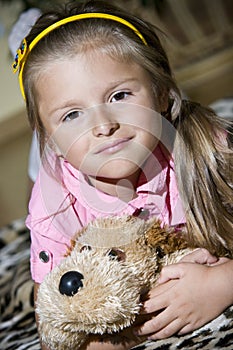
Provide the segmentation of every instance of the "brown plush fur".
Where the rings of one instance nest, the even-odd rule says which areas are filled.
[[[123,216],[98,219],[79,232],[76,238],[70,253],[45,279],[39,288],[37,304],[37,310],[40,320],[39,329],[43,342],[48,345],[50,349],[77,349],[93,335],[101,335],[117,333],[134,323],[141,307],[141,298],[155,285],[162,266],[176,262],[190,250],[181,234],[165,227],[161,228],[160,223],[154,219],[145,221],[135,217]],[[59,286],[61,278],[68,271],[77,271],[83,275],[82,286],[74,295],[68,296],[60,293]]]

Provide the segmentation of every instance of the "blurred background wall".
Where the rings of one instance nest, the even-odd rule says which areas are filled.
[[[179,85],[183,92],[190,98],[207,105],[219,99],[233,96],[233,0],[120,0],[118,1],[111,1],[141,16],[161,28],[166,35],[162,36],[162,40],[166,48]],[[57,3],[65,3],[61,0],[47,1],[29,0],[25,1],[15,0],[0,0],[0,126],[0,226],[7,224],[11,221],[26,215],[28,194],[27,186],[28,182],[27,167],[31,136],[31,131],[28,125],[23,102],[18,87],[17,77],[12,74],[11,68],[12,58],[8,46],[8,37],[13,25],[23,11],[32,7],[36,7],[42,10],[53,6]]]

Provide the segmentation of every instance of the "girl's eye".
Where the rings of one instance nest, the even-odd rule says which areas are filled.
[[[63,122],[71,121],[75,119],[80,117],[82,113],[81,111],[72,111],[63,118]]]
[[[110,102],[117,102],[125,99],[130,95],[132,94],[129,92],[121,91],[116,93],[111,97]]]

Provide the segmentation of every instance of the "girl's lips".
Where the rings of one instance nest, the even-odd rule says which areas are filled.
[[[114,153],[120,150],[125,147],[125,145],[133,138],[129,137],[128,138],[116,139],[116,140],[104,143],[95,153],[96,154],[105,153],[109,154]]]

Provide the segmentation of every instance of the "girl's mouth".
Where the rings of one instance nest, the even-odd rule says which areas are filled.
[[[97,151],[95,151],[95,154],[100,154],[100,153],[104,154],[104,153],[108,154],[112,154],[119,151],[125,147],[131,140],[132,139],[131,137],[127,137],[127,138],[116,139],[112,141],[106,142],[97,149]]]

